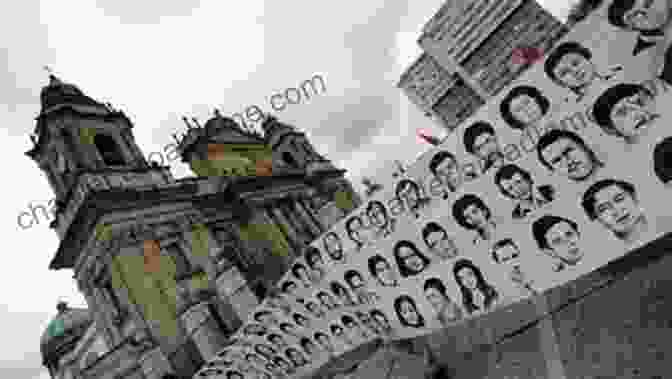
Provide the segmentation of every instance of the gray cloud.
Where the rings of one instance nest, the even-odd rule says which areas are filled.
[[[103,10],[107,16],[117,16],[122,24],[155,24],[160,22],[162,17],[169,16],[185,16],[189,14],[200,5],[201,0],[164,1],[159,4],[156,2],[129,2],[110,0],[96,0],[96,5]]]

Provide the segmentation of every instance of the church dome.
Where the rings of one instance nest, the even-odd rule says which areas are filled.
[[[92,320],[89,310],[84,308],[71,308],[64,302],[59,302],[57,306],[58,314],[52,319],[40,340],[40,349],[44,362],[58,358],[58,356],[68,351],[73,345],[86,331]]]
[[[54,75],[50,75],[50,83],[42,89],[40,94],[41,106],[43,111],[58,105],[64,104],[87,105],[102,105],[84,94],[79,88],[74,85],[63,82]]]

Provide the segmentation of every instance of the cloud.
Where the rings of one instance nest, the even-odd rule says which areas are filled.
[[[118,17],[121,24],[155,24],[160,22],[162,18],[174,16],[190,16],[193,10],[199,7],[201,0],[160,1],[129,2],[110,0],[96,0],[96,5],[108,16]]]

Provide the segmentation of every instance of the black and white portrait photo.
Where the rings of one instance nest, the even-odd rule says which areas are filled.
[[[302,352],[295,348],[290,347],[285,351],[285,355],[291,362],[296,368],[301,367],[309,364],[310,362],[309,361]]]
[[[611,179],[604,179],[596,182],[585,191],[581,204],[587,216],[592,220],[597,221],[610,231],[619,239],[629,243],[637,241],[643,232],[647,231],[648,221],[640,205],[634,185],[626,181]]]
[[[326,314],[325,311],[319,303],[315,301],[309,300],[304,303],[304,306],[307,312],[311,314],[311,316],[317,319],[323,318]]]
[[[399,285],[397,273],[386,258],[377,254],[372,256],[368,260],[368,265],[369,271],[372,277],[377,281],[380,286],[389,287],[395,287]]]
[[[273,358],[273,363],[288,375],[292,375],[295,371],[294,367],[286,360],[282,357],[281,356],[277,356]]]
[[[531,86],[522,85],[512,88],[500,103],[500,114],[503,120],[513,129],[522,130],[530,126],[537,124],[542,118],[548,114],[550,106],[550,102],[547,97],[542,94],[539,89]]]
[[[346,327],[346,332],[350,335],[350,339],[354,341],[358,340],[365,341],[372,337],[355,319],[352,315],[343,315],[341,318],[341,323]]]
[[[606,134],[618,137],[631,144],[638,142],[640,136],[644,134],[661,115],[655,111],[653,93],[647,88],[639,84],[620,83],[608,89],[597,98],[592,109],[593,117],[596,122]]]
[[[330,286],[331,292],[338,298],[340,303],[346,306],[354,306],[358,304],[355,298],[352,294],[347,288],[337,281],[331,281]]]
[[[397,316],[402,326],[417,328],[422,328],[426,326],[425,319],[419,311],[415,302],[409,295],[401,295],[394,300],[394,308]]]
[[[367,331],[371,333],[375,336],[384,336],[384,334],[379,328],[377,323],[373,320],[369,314],[362,311],[355,311],[355,316],[360,324],[367,329]]]
[[[312,323],[310,319],[304,315],[300,313],[293,313],[292,318],[295,323],[295,324],[304,329],[309,329],[312,327]]]
[[[422,253],[412,241],[402,240],[396,243],[393,248],[393,252],[398,268],[400,275],[404,278],[417,275],[424,271],[430,264],[432,260]]]
[[[243,329],[243,334],[249,336],[262,336],[267,335],[268,331],[267,327],[261,324],[257,323],[248,323]]]
[[[430,198],[425,195],[417,183],[409,179],[402,179],[396,184],[395,190],[396,198],[400,200],[404,204],[408,211],[416,217],[419,217],[419,212],[427,206],[430,202]]]
[[[338,323],[333,323],[330,325],[330,329],[332,336],[341,342],[348,350],[354,346],[356,346],[354,342],[351,338],[345,331],[344,327]]]
[[[302,334],[297,327],[297,326],[291,323],[287,322],[284,322],[280,324],[279,329],[284,333],[293,337],[298,338],[302,338],[303,336]]]
[[[608,19],[611,24],[622,29],[638,33],[637,41],[631,54],[636,55],[651,48],[655,49],[659,59],[654,68],[658,77],[669,84],[672,84],[672,50],[665,34],[669,34],[671,25],[670,12],[672,5],[668,0],[614,0],[608,8]]]
[[[483,121],[477,121],[465,129],[463,141],[465,150],[479,159],[482,165],[482,172],[484,173],[494,167],[497,167],[504,162],[504,156],[499,145],[498,138],[493,127],[490,123]]]
[[[296,263],[292,266],[291,270],[294,277],[295,278],[302,283],[305,288],[310,288],[312,285],[311,276],[309,272],[307,266],[302,263]]]
[[[531,294],[537,293],[532,281],[528,277],[521,269],[520,254],[520,250],[517,244],[510,238],[506,238],[496,242],[491,249],[491,255],[494,262],[499,265],[506,267],[511,281],[518,287]]]
[[[538,246],[544,253],[555,260],[556,265],[554,269],[559,272],[569,266],[574,266],[578,264],[585,254],[580,242],[580,234],[577,223],[571,220],[562,217],[551,215],[544,215],[532,223],[532,235]]]
[[[484,241],[490,240],[494,235],[496,229],[496,225],[490,208],[485,204],[481,198],[473,194],[466,194],[455,201],[452,207],[452,214],[457,224],[468,230],[477,232],[473,242],[475,244]]]
[[[286,296],[282,291],[277,288],[272,288],[269,292],[266,298],[266,304],[273,309],[278,310],[282,312],[286,315],[291,312],[291,306],[289,301]]]
[[[454,258],[459,254],[459,250],[455,242],[442,226],[435,222],[429,222],[422,228],[422,237],[428,250],[440,261]]]
[[[308,357],[312,359],[318,358],[320,353],[320,352],[317,346],[311,339],[307,337],[303,337],[299,342],[299,344]]]
[[[582,182],[592,178],[603,164],[598,158],[596,154],[584,141],[580,136],[573,132],[565,130],[554,129],[543,135],[539,140],[537,144],[537,154],[539,162],[550,171],[576,182]]]
[[[325,234],[323,238],[323,244],[324,250],[328,255],[332,261],[339,263],[345,263],[345,257],[343,249],[343,245],[341,240],[339,236],[335,232],[331,231]]]
[[[456,158],[455,155],[447,151],[438,151],[432,158],[429,163],[429,170],[447,190],[447,192],[444,188],[443,199],[447,199],[450,192],[455,192],[460,188],[465,180],[470,180],[475,178],[477,174],[473,173],[465,173]]]
[[[394,232],[397,220],[390,215],[387,209],[381,201],[373,200],[368,203],[366,210],[366,214],[370,221],[374,229],[374,238],[376,239],[388,236],[389,235]]]
[[[271,333],[266,337],[267,341],[273,345],[276,349],[281,350],[285,349],[289,346],[287,342],[284,337],[283,337],[279,334],[275,333]]]
[[[360,304],[372,304],[381,298],[376,294],[376,293],[368,289],[368,284],[361,273],[359,271],[351,269],[352,270],[347,270],[344,274],[344,279],[357,298],[357,302]]]
[[[372,243],[375,237],[372,234],[373,228],[369,227],[365,227],[364,221],[357,215],[351,217],[346,220],[345,225],[345,229],[346,233],[351,241],[355,244],[355,249],[358,251],[364,247]]]
[[[655,145],[653,153],[653,169],[656,177],[664,184],[672,183],[672,137],[666,137]]]
[[[270,310],[263,309],[254,313],[253,318],[255,321],[267,327],[271,327],[279,325],[279,320],[277,316]]]
[[[326,274],[326,268],[324,260],[320,251],[316,247],[312,246],[308,246],[304,253],[305,260],[310,270],[310,274],[312,282],[316,284],[322,280]]]
[[[389,338],[394,336],[395,332],[390,323],[388,318],[383,311],[377,309],[373,309],[368,312],[374,322],[377,324],[379,330],[382,332],[384,336]]]
[[[426,298],[433,308],[436,317],[443,327],[446,327],[464,318],[462,309],[450,297],[443,282],[437,278],[430,278],[425,281],[423,288],[424,292]]]
[[[460,259],[453,265],[453,275],[462,295],[462,301],[464,309],[471,315],[486,312],[492,310],[496,305],[499,298],[499,295],[495,288],[486,281],[480,269],[473,264],[470,260],[464,259]]]
[[[555,191],[553,187],[549,185],[543,185],[537,186],[529,172],[514,164],[508,164],[501,167],[496,173],[494,178],[495,184],[503,195],[516,203],[511,215],[515,219],[522,219],[532,212],[551,202],[555,197]]]
[[[335,348],[332,342],[330,337],[325,333],[319,331],[314,333],[314,339],[321,348],[325,351],[331,354],[335,353]]]
[[[326,308],[328,310],[333,310],[337,309],[340,305],[335,299],[333,295],[326,291],[319,291],[316,295],[316,297],[322,306]]]
[[[560,43],[548,56],[544,64],[544,70],[548,78],[559,86],[566,88],[573,92],[576,96],[576,102],[580,102],[587,93],[592,83],[597,80],[608,80],[612,78],[615,72],[622,71],[622,66],[617,66],[609,70],[610,72],[606,74],[599,74],[597,68],[592,60],[593,56],[592,52],[581,44],[573,41]]]

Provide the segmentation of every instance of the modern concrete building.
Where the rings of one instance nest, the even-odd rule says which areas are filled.
[[[315,151],[304,133],[269,116],[263,124],[264,136],[243,131],[234,121],[217,113],[202,127],[190,127],[175,153],[194,167],[208,158],[214,145],[235,168],[258,170],[262,151],[271,151],[272,171],[263,176],[219,175],[174,179],[168,167],[148,163],[134,138],[128,116],[85,95],[80,89],[53,76],[41,93],[41,110],[32,140],[35,146],[26,153],[44,172],[56,196],[55,220],[51,225],[61,240],[49,269],[72,269],[79,290],[83,293],[89,309],[73,309],[59,302],[58,313],[40,341],[43,362],[54,379],[153,379],[190,377],[226,343],[227,336],[233,333],[286,270],[289,261],[303,251],[304,246],[349,212],[334,205],[337,192],[349,194],[353,208],[362,203],[343,173]]]
[[[424,51],[402,75],[398,85],[415,105],[450,131],[528,68],[532,62],[516,57],[517,51],[536,51],[543,54],[567,32],[567,28],[534,0],[448,0],[424,26],[418,43]]]

